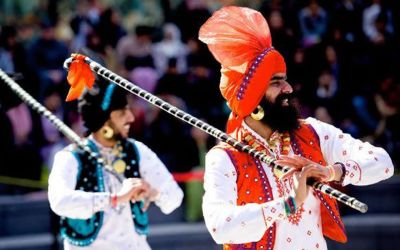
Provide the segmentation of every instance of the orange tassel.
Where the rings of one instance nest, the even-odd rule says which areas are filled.
[[[66,102],[78,99],[81,96],[85,89],[85,87],[92,88],[94,83],[95,78],[93,73],[91,70],[89,65],[84,61],[86,57],[80,54],[72,54],[73,59],[71,64],[69,70],[67,78],[69,85],[70,83],[70,88],[66,98]]]

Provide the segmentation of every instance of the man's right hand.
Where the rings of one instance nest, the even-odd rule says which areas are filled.
[[[116,194],[117,198],[117,203],[123,203],[132,200],[134,201],[137,196],[141,193],[145,191],[146,191],[146,184],[142,179],[138,178],[128,178],[123,181],[122,186],[122,187],[118,193]]]
[[[281,156],[281,159],[275,161],[276,164],[291,167],[292,169],[288,172],[284,174],[281,178],[288,178],[289,176],[293,176],[294,182],[294,187],[296,204],[299,206],[303,203],[307,196],[308,188],[306,184],[308,178],[313,178],[319,181],[323,181],[329,178],[329,172],[328,168],[323,166],[303,157],[296,155],[292,156]],[[341,174],[335,174],[334,181],[338,178],[340,179]]]
[[[297,207],[301,205],[302,205],[306,198],[308,193],[309,186],[307,186],[307,179],[311,177],[316,177],[320,176],[320,172],[318,168],[314,165],[308,165],[304,167],[299,171],[295,171],[293,174],[294,186],[295,197],[294,198],[296,202]]]

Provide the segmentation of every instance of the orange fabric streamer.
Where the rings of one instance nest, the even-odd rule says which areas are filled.
[[[232,6],[228,6],[222,8],[214,13],[201,27],[199,33],[199,39],[208,45],[209,49],[216,59],[222,65],[227,68],[240,66],[253,60],[265,49],[272,46],[272,41],[268,24],[260,12],[247,8]],[[245,64],[244,68],[238,70],[241,71],[247,68]]]
[[[90,68],[90,67],[85,61],[86,56],[79,54],[72,54],[73,59],[71,64],[69,70],[67,78],[69,85],[70,83],[70,88],[67,96],[65,101],[72,101],[77,99],[81,96],[85,89],[85,86],[91,89],[93,86],[95,78],[93,73]]]

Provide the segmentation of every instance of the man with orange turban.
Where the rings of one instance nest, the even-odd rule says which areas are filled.
[[[222,64],[220,89],[232,112],[227,125],[227,132],[234,138],[278,159],[275,163],[292,167],[291,175],[280,176],[272,170],[270,166],[226,144],[219,144],[206,155],[205,192],[203,200],[203,213],[207,227],[216,242],[224,245],[224,249],[327,249],[327,245],[324,236],[340,242],[347,242],[343,224],[335,200],[320,192],[306,187],[306,180],[311,177],[325,183],[336,182],[343,186],[348,184],[363,185],[372,184],[390,177],[394,170],[392,162],[385,150],[357,140],[335,127],[312,118],[299,119],[297,111],[291,102],[293,89],[286,79],[286,68],[284,58],[272,46],[272,40],[267,22],[259,12],[246,8],[230,6],[216,11],[213,15],[200,29],[199,39],[207,44],[214,57]]]

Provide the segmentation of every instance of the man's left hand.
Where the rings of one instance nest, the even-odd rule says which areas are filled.
[[[318,171],[317,172],[314,176],[314,178],[320,181],[336,180],[340,180],[341,174],[340,175],[341,170],[338,170],[336,166],[334,165],[329,167],[333,167],[333,173],[329,170],[328,166],[323,166],[308,159],[298,155],[288,156],[282,155],[279,160],[276,160],[275,163],[279,165],[286,166],[293,168],[295,170],[299,171],[306,166],[315,166],[315,171]],[[284,176],[286,177],[286,173]]]
[[[132,200],[137,201],[141,200],[144,201],[144,205],[142,209],[144,211],[146,211],[148,208],[151,202],[153,202],[158,199],[159,193],[156,189],[152,188],[150,184],[144,180],[142,178],[142,187],[141,185],[142,190],[136,197],[132,197]]]

